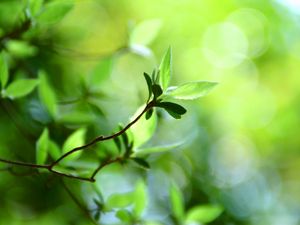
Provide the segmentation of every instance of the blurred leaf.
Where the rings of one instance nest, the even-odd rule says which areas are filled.
[[[116,146],[119,151],[120,153],[121,151],[121,143],[119,137],[115,137],[113,140]]]
[[[145,209],[145,208],[147,204],[147,192],[146,194],[147,187],[146,187],[144,182],[142,181],[138,181],[140,182],[137,182],[134,193],[135,204],[133,210],[133,212],[136,218],[139,218],[142,214]]]
[[[42,6],[44,1],[42,0],[28,0],[28,8],[30,17],[33,17],[37,15],[41,9]]]
[[[80,124],[84,125],[85,124],[89,124],[94,122],[94,116],[86,112],[82,111],[72,111],[68,113],[66,113],[64,114],[59,116],[59,118],[57,118],[57,121],[61,123],[72,124]]]
[[[133,30],[130,35],[130,39],[129,41],[130,45],[133,44],[147,45],[151,43],[156,37],[161,27],[161,21],[157,19],[152,19],[154,20],[150,20],[144,21],[138,24]]]
[[[148,155],[154,153],[162,153],[173,149],[183,144],[183,140],[182,142],[180,142],[172,144],[161,146],[157,146],[145,148],[140,148],[135,149],[135,150],[132,156],[135,157],[140,157]]]
[[[9,53],[13,56],[23,58],[33,56],[37,54],[38,50],[38,48],[34,46],[33,46],[28,43],[24,41],[16,40],[10,40],[6,42],[6,48]]]
[[[191,100],[199,98],[208,94],[218,83],[214,82],[198,81],[200,82],[193,82],[187,83],[177,87],[173,87],[167,90],[166,96],[170,96],[176,99],[185,100]]]
[[[145,46],[136,44],[133,44],[129,46],[130,51],[140,56],[148,58],[147,57],[153,56],[153,54],[152,50]]]
[[[53,141],[49,139],[48,148],[49,155],[53,158],[51,159],[55,159],[54,160],[59,158],[61,156],[61,152],[60,149],[57,144]]]
[[[146,81],[148,89],[148,102],[150,100],[152,93],[152,82],[150,76],[146,73],[144,73],[144,77]]]
[[[186,221],[189,222],[190,222],[209,223],[216,219],[221,213],[222,213],[223,209],[221,206],[215,205],[199,205],[201,206],[197,206],[191,209],[187,212]]]
[[[141,158],[134,157],[132,158],[131,159],[140,166],[145,169],[150,169],[150,165],[149,164],[146,160]]]
[[[55,94],[53,90],[49,84],[47,80],[47,76],[45,72],[41,71],[39,73],[39,77],[40,83],[38,87],[39,95],[39,97],[41,101],[48,111],[52,117],[55,117],[57,112],[56,98]]]
[[[171,47],[169,47],[169,48],[163,57],[161,63],[159,67],[160,74],[159,78],[159,82],[161,85],[163,90],[165,91],[167,88],[169,84],[171,76],[172,57],[171,52]]]
[[[9,75],[8,71],[8,67],[5,56],[3,50],[0,55],[0,75],[1,89],[4,89],[8,81]]]
[[[44,7],[44,9],[41,14],[38,15],[37,18],[38,23],[45,24],[51,24],[56,23],[63,19],[66,14],[72,9],[73,5],[73,3],[64,1],[55,1],[47,3]]]
[[[84,145],[85,141],[86,128],[80,128],[71,134],[64,143],[62,149],[62,153],[64,154],[77,147]],[[82,152],[83,151],[79,151],[72,154],[67,157],[68,161],[74,160],[78,158]]]
[[[27,95],[31,92],[32,92],[39,82],[39,80],[35,79],[19,79],[17,80],[16,80],[10,84],[9,84],[7,88],[4,92],[3,96],[12,99],[19,98]]]
[[[132,216],[129,211],[125,209],[120,209],[122,210],[118,210],[116,213],[116,217],[121,221],[124,223],[129,224],[131,224],[132,218]]]
[[[180,119],[182,115],[186,113],[186,109],[178,104],[170,102],[160,102],[156,104],[157,107],[164,108],[170,115],[176,119]]]
[[[185,211],[184,208],[184,199],[181,192],[178,187],[174,184],[173,184],[170,189],[170,192],[171,208],[174,216],[180,224],[181,224],[184,218]]]
[[[97,221],[100,219],[101,213],[99,209],[94,215],[94,219]]]
[[[111,73],[113,61],[113,57],[106,57],[106,58],[102,60],[95,66],[94,70],[90,73],[88,77],[87,76],[89,86],[94,86],[99,87],[103,82],[103,81],[107,80],[107,79]]]
[[[159,86],[161,85],[155,84],[153,85],[152,86],[152,91],[155,99],[156,99],[160,96],[162,95],[163,91],[161,87]]]
[[[49,139],[49,133],[47,128],[44,128],[44,129],[41,135],[36,143],[36,163],[41,165],[45,163],[47,158],[48,153]]]
[[[157,115],[154,113],[152,117],[147,120],[144,115],[141,117],[138,122],[131,126],[130,131],[132,132],[134,143],[134,145],[136,148],[142,145],[148,141],[153,135],[155,131],[157,123]],[[132,118],[136,118],[141,112],[144,108],[145,107],[143,104],[143,106],[139,108]]]
[[[126,192],[128,193],[114,194],[113,194],[108,198],[106,203],[105,206],[108,209],[119,208],[123,208],[128,206],[132,204],[133,202],[133,192]]]

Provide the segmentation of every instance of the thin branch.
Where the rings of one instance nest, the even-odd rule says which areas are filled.
[[[108,140],[113,139],[123,134],[124,133],[134,124],[141,118],[144,113],[154,106],[154,102],[152,101],[147,104],[142,112],[131,122],[128,125],[118,132],[112,135],[106,136],[101,136],[97,137],[90,142],[82,146],[77,147],[64,154],[50,165],[50,169],[51,169],[62,160],[73,153],[87,148],[99,142]]]
[[[133,120],[126,126],[121,130],[114,134],[107,136],[99,136],[97,137],[87,144],[75,148],[64,154],[58,159],[50,164],[44,165],[16,161],[5,159],[1,159],[0,157],[0,162],[12,165],[27,167],[38,169],[46,169],[50,172],[56,175],[63,177],[80,180],[84,181],[95,182],[95,177],[100,170],[104,167],[108,165],[113,163],[122,161],[125,157],[116,157],[118,158],[108,160],[98,166],[95,170],[90,177],[83,177],[69,174],[57,171],[52,168],[59,163],[62,160],[73,153],[78,151],[83,150],[99,142],[108,140],[113,139],[123,134],[142,117],[147,111],[155,106],[155,101],[149,101],[141,113]]]
[[[106,166],[110,164],[122,161],[123,159],[122,157],[118,157],[118,158],[112,160],[108,160],[102,163],[97,167],[93,173],[90,178],[91,180],[95,180],[95,177],[100,170]]]

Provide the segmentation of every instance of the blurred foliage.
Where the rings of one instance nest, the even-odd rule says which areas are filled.
[[[42,164],[58,158],[61,154],[92,139],[100,134],[109,135],[118,131],[118,124],[126,124],[152,92],[160,96],[160,90],[146,83],[143,73],[151,75],[153,68],[159,67],[164,74],[172,72],[168,66],[171,53],[164,53],[168,46],[172,46],[173,77],[170,81],[168,77],[159,78],[163,91],[163,97],[184,105],[188,112],[178,121],[171,117],[181,117],[181,108],[175,107],[168,111],[161,110],[171,105],[161,105],[148,121],[144,117],[122,137],[113,141],[102,142],[81,153],[65,160],[58,170],[87,176],[100,160],[129,151],[135,158],[126,163],[111,164],[99,172],[94,183],[59,178],[45,171],[1,163],[0,195],[0,224],[7,224],[123,224],[143,224],[147,225],[172,224],[248,224],[297,225],[300,220],[300,184],[298,172],[300,168],[299,140],[300,80],[297,73],[300,59],[299,25],[300,7],[298,1],[288,0],[201,0],[155,0],[151,1],[113,0],[0,0],[0,83],[1,87],[0,110],[0,158]],[[206,83],[190,83],[199,80],[217,81],[219,85],[209,96],[190,103],[181,100],[193,99],[207,94]]]

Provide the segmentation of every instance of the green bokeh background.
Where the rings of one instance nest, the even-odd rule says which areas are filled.
[[[76,0],[72,9],[59,23],[38,31],[38,37],[30,43],[39,50],[31,57],[16,56],[14,77],[34,76],[26,73],[24,67],[36,74],[39,68],[46,69],[59,101],[76,99],[79,95],[81,79],[89,74],[104,57],[127,45],[130,30],[137,24],[150,19],[158,20],[161,25],[156,37],[149,45],[150,53],[147,49],[137,54],[129,50],[116,54],[111,74],[103,79],[100,87],[95,87],[102,93],[97,102],[106,117],[90,119],[88,114],[85,118],[78,116],[69,117],[60,115],[60,120],[50,124],[53,137],[62,142],[70,131],[87,124],[91,130],[89,134],[111,133],[119,122],[126,123],[146,98],[147,90],[142,74],[157,66],[161,57],[168,47],[173,46],[173,72],[172,85],[198,80],[218,81],[219,85],[207,96],[199,100],[182,104],[189,110],[180,122],[169,118],[159,121],[159,127],[149,144],[167,144],[185,140],[185,144],[167,153],[150,156],[151,171],[145,172],[130,167],[112,166],[99,175],[97,185],[107,197],[110,193],[127,191],[140,175],[145,177],[151,200],[145,216],[149,220],[159,219],[164,224],[173,224],[164,219],[170,212],[166,201],[171,180],[176,182],[184,194],[187,209],[197,204],[218,203],[224,206],[224,212],[213,224],[250,224],[295,225],[300,223],[300,182],[299,178],[300,162],[299,144],[300,122],[300,80],[298,72],[300,63],[300,43],[299,34],[300,5],[298,1],[244,0],[151,0]],[[87,224],[85,217],[63,189],[58,181],[51,182],[47,176],[40,175],[16,177],[4,171],[0,174],[0,224]],[[8,111],[1,107],[0,116],[0,152],[2,158],[14,158],[16,154],[24,161],[34,161],[35,143],[43,127],[32,121],[33,109],[37,104],[31,96],[30,99],[17,100]],[[0,0],[0,33],[5,34],[19,23],[19,15],[22,10],[22,1],[13,0],[9,1]],[[89,185],[71,181],[66,181],[76,192],[80,198],[91,204],[92,192]],[[62,106],[60,112],[72,111],[76,109]],[[38,118],[46,123],[48,119],[38,114]],[[110,221],[109,214],[102,221]],[[153,33],[144,33],[145,39]]]

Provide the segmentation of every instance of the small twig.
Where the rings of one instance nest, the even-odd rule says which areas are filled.
[[[123,134],[142,117],[147,111],[155,106],[155,101],[149,101],[141,113],[133,120],[126,126],[121,130],[114,134],[107,136],[99,136],[95,138],[90,142],[89,143],[82,146],[77,147],[64,154],[59,158],[55,161],[50,164],[46,165],[35,164],[33,163],[28,163],[16,161],[5,159],[1,159],[0,157],[0,162],[12,165],[27,167],[33,168],[36,169],[46,169],[50,172],[56,175],[63,177],[80,180],[84,181],[95,182],[95,177],[100,170],[104,167],[110,164],[117,162],[122,161],[124,157],[118,157],[114,159],[110,159],[100,164],[94,171],[90,177],[83,177],[69,174],[57,171],[52,168],[59,163],[62,160],[73,153],[78,151],[83,150],[99,142],[108,140],[113,139]]]
[[[152,101],[150,102],[149,102],[141,113],[131,122],[128,125],[118,132],[112,135],[106,136],[101,136],[97,137],[90,142],[82,146],[77,147],[64,154],[50,165],[50,170],[62,160],[73,153],[87,148],[99,142],[108,140],[113,139],[123,134],[124,133],[134,124],[141,118],[144,113],[154,106],[154,102]]]

